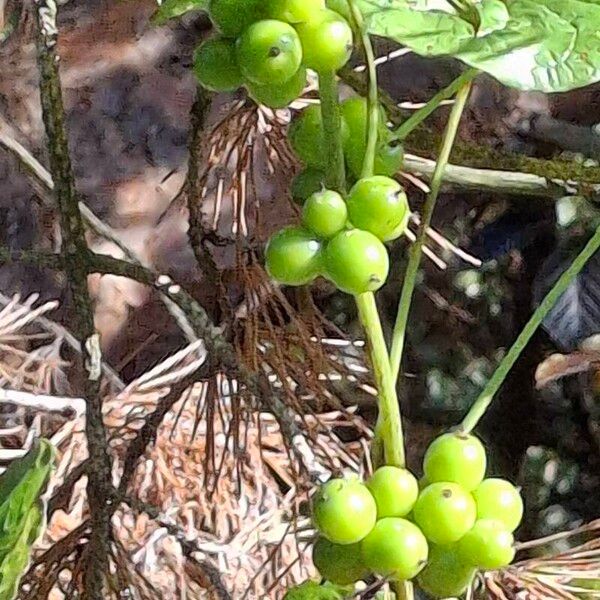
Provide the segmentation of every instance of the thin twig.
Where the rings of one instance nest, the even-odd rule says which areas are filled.
[[[37,35],[38,64],[40,71],[40,95],[55,196],[61,216],[62,254],[66,257],[65,266],[74,304],[76,321],[75,333],[81,341],[83,367],[86,373],[84,388],[84,397],[87,403],[86,432],[90,462],[88,481],[88,501],[90,510],[91,530],[89,545],[90,559],[87,563],[86,585],[82,596],[83,600],[102,600],[104,596],[104,582],[108,571],[111,530],[108,506],[112,495],[111,464],[107,449],[107,439],[102,415],[101,376],[102,371],[100,341],[94,325],[93,307],[87,285],[88,269],[87,260],[88,252],[83,222],[80,214],[69,152],[59,72],[59,57],[57,53],[57,4],[55,0],[37,0]]]

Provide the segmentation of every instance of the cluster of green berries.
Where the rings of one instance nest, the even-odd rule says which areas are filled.
[[[291,125],[288,135],[291,146],[306,168],[295,180],[292,191],[295,199],[303,200],[308,196],[308,192],[316,191],[324,180],[328,156],[320,107],[316,105],[312,105],[302,111]],[[350,175],[356,179],[360,177],[367,147],[367,140],[369,128],[368,103],[366,99],[361,97],[352,97],[341,103],[342,130],[341,134],[347,168]],[[379,116],[378,145],[375,157],[374,174],[392,177],[400,170],[403,158],[403,148],[387,126],[387,115],[381,106]]]
[[[407,198],[400,185],[393,179],[381,175],[358,180],[345,199],[335,191],[323,189],[310,195],[304,205],[302,215],[303,227],[286,227],[271,238],[266,249],[266,268],[273,279],[285,285],[304,285],[321,275],[332,281],[339,290],[355,295],[379,289],[386,281],[389,268],[388,252],[383,242],[398,238],[405,230],[409,214]]]
[[[219,34],[200,45],[194,55],[194,70],[201,84],[210,90],[222,92],[235,90],[244,85],[256,102],[275,108],[283,108],[300,96],[306,84],[306,67],[318,71],[337,71],[349,60],[353,46],[353,32],[346,19],[337,12],[326,7],[325,0],[210,0],[209,15]]]
[[[417,580],[419,586],[431,596],[443,598],[462,594],[470,584],[477,569],[496,569],[509,565],[515,554],[513,533],[523,518],[523,503],[518,490],[508,481],[495,478],[484,479],[487,461],[484,447],[475,436],[449,432],[433,441],[426,453],[423,466],[424,476],[420,484],[412,473],[406,469],[390,466],[380,467],[366,483],[353,479],[332,479],[319,489],[313,501],[313,521],[320,535],[313,548],[313,561],[323,578],[337,584],[346,585],[363,579],[371,573],[398,580]]]

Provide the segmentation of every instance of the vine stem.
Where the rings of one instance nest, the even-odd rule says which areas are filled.
[[[430,224],[442,183],[444,174],[457,133],[459,124],[471,89],[471,81],[467,81],[459,90],[445,131],[439,156],[431,182],[431,188],[424,207],[421,224],[417,238],[411,248],[399,305],[398,312],[393,334],[391,357],[391,369],[394,382],[398,379],[405,341],[407,323],[419,269],[426,232]]]
[[[395,134],[399,140],[405,140],[411,132],[415,129],[437,109],[442,102],[451,98],[466,84],[472,81],[479,73],[478,69],[470,68],[449,84],[448,86],[441,90],[434,96],[421,108],[415,112],[395,130]]]
[[[584,267],[589,259],[600,249],[600,226],[570,266],[560,277],[539,305],[510,349],[488,382],[486,386],[461,423],[461,431],[471,432],[477,425],[485,413],[509,372],[545,318],[557,302]]]
[[[318,72],[321,111],[325,141],[325,147],[328,158],[328,166],[326,182],[328,187],[344,195],[346,187],[345,168],[341,129],[341,117],[336,76],[334,72]]]

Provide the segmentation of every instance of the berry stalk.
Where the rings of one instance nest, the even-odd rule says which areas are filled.
[[[576,277],[584,267],[589,259],[600,249],[600,227],[586,245],[570,266],[561,276],[537,308],[508,352],[505,356],[480,395],[463,420],[460,428],[466,432],[471,432],[476,426],[485,413],[509,372],[545,318]]]
[[[467,81],[458,92],[444,135],[439,156],[431,183],[431,189],[424,207],[421,224],[417,238],[411,248],[403,285],[393,337],[391,355],[391,368],[394,381],[396,381],[399,375],[405,340],[408,319],[422,254],[422,249],[441,187],[443,177],[457,133],[460,121],[471,89],[471,81]]]
[[[318,72],[319,90],[321,102],[321,109],[326,149],[328,158],[327,183],[328,188],[333,189],[344,195],[346,184],[344,156],[342,141],[341,120],[337,82],[335,72]]]
[[[376,65],[374,52],[370,37],[366,31],[363,16],[353,0],[349,0],[349,4],[356,31],[361,39],[368,69],[368,122],[367,145],[363,164],[362,173],[363,178],[370,177],[374,174],[375,162],[375,158],[377,147],[379,124],[379,97]]]

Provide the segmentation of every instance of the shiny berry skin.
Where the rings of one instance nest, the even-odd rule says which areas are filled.
[[[382,576],[402,580],[408,580],[413,578],[422,570],[426,563],[428,555],[428,546],[427,541],[417,526],[407,520],[399,518],[384,518],[378,520],[374,528],[361,543],[363,562],[370,570]]]
[[[312,19],[297,26],[297,30],[301,41],[304,54],[304,65],[318,72],[327,72],[336,71],[343,67],[349,60],[353,49],[353,35],[351,27],[345,19],[334,11],[324,9]]]
[[[350,294],[357,295],[378,290],[386,281],[389,270],[389,259],[386,248],[380,240],[371,233],[357,229],[353,229],[339,233],[329,242],[325,251],[325,274],[340,290]]]
[[[501,522],[490,519],[477,520],[474,525],[457,544],[459,555],[464,562],[478,568],[491,570],[501,568],[509,565],[515,557],[514,540],[512,533],[507,530]]]
[[[326,188],[325,187],[326,176],[323,171],[309,167],[300,172],[294,179],[292,183],[291,190],[292,196],[295,202],[301,205],[313,194]]]
[[[520,524],[524,513],[523,501],[519,492],[510,482],[503,479],[495,478],[489,478],[483,480],[476,489],[472,492],[477,506],[477,515],[478,519],[494,519],[502,522],[508,531],[514,531]]]
[[[413,517],[416,524],[420,527],[427,539],[436,544],[449,544],[457,541],[467,533],[475,523],[476,517],[476,505],[471,495],[457,484],[449,482],[438,482],[430,485],[421,492],[413,510]]]
[[[349,6],[347,0],[326,0],[326,4],[327,8],[333,10],[342,16],[348,21],[350,21],[352,17],[351,11]]]
[[[301,95],[306,84],[306,68],[300,67],[295,75],[288,81],[282,84],[274,85],[260,85],[247,82],[246,87],[251,97],[258,103],[269,107],[273,109],[279,109],[287,107]]]
[[[383,466],[376,470],[366,484],[374,497],[377,507],[377,515],[378,519],[386,517],[404,517],[410,513],[416,502],[419,492],[418,482],[412,473],[406,469],[393,466]]]
[[[237,62],[234,42],[224,38],[216,37],[203,42],[196,50],[194,54],[194,72],[199,82],[207,89],[218,92],[234,91],[243,84],[243,78]]]
[[[316,494],[313,501],[313,519],[315,526],[322,536],[334,544],[348,545],[357,543],[367,536],[375,524],[376,520],[376,508],[375,501],[367,488],[357,480],[351,479],[334,479],[323,485]]]
[[[362,558],[360,544],[341,545],[332,543],[326,539],[321,537],[316,542],[313,548],[313,563],[323,578],[333,583],[340,585],[348,585],[363,579],[368,575],[368,571],[364,565]]]
[[[306,166],[322,170],[326,169],[327,165],[327,153],[325,149],[325,144],[321,110],[320,106],[313,104],[304,109],[292,122],[288,131],[288,139],[292,148],[298,157]],[[342,139],[345,140],[349,134],[347,126],[342,122]]]
[[[348,214],[346,203],[339,193],[331,190],[324,190],[315,193],[309,197],[304,205],[302,218],[304,226],[315,234],[319,239],[327,239],[332,237],[344,229],[346,225]]]
[[[434,598],[446,598],[462,596],[472,581],[475,575],[475,569],[461,561],[455,544],[447,546],[440,546],[434,545],[430,546],[430,550],[428,563],[424,570],[418,575],[417,581],[421,589]]]
[[[293,24],[301,23],[312,20],[321,11],[325,9],[325,4],[324,0],[267,0],[266,3],[269,17]]]
[[[348,212],[351,223],[357,228],[368,231],[382,240],[390,240],[391,236],[397,234],[402,223],[406,226],[409,210],[407,198],[401,186],[393,179],[382,176],[374,176],[359,180],[352,188],[347,198]]]
[[[321,243],[315,239],[313,234],[300,227],[287,227],[274,235],[269,241],[265,250],[266,266],[268,272],[273,279],[284,285],[297,286],[309,283],[319,274],[322,265],[321,258]]]
[[[264,9],[264,0],[210,0],[208,12],[212,21],[225,37],[236,38],[248,27],[253,23],[265,16]]]
[[[279,85],[288,81],[297,73],[302,61],[302,49],[297,33],[289,24],[275,20],[261,20],[248,27],[237,41],[237,56],[241,71],[245,78],[252,83],[260,85]]]
[[[460,484],[466,491],[472,491],[481,483],[484,477],[487,463],[485,449],[480,441],[474,435],[458,433],[447,433],[434,440],[427,450],[424,459],[424,474],[430,482],[448,481]]]

